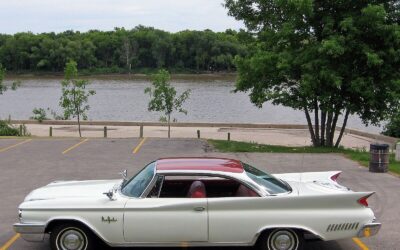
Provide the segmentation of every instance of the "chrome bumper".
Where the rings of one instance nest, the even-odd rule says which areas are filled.
[[[33,241],[37,242],[38,241],[43,241],[45,232],[45,228],[46,226],[42,224],[31,224],[17,223],[13,225],[14,229],[15,232],[20,234],[22,238],[26,240],[27,241]]]
[[[381,227],[381,223],[373,222],[371,223],[365,224],[359,231],[357,235],[357,236],[361,238],[362,237],[369,237],[377,234],[379,231]]]

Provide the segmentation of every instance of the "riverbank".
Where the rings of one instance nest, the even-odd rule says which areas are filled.
[[[230,140],[263,144],[297,147],[305,147],[311,145],[309,132],[307,126],[303,125],[287,124],[240,124],[218,123],[172,123],[171,133],[173,138],[198,138],[198,134],[202,138],[206,139],[227,140],[229,135]],[[82,127],[82,133],[83,137],[92,138],[104,137],[104,131],[106,126],[106,136],[109,138],[136,138],[141,136],[141,125],[143,129],[142,137],[147,137],[162,138],[167,136],[167,127],[165,123],[121,122],[102,122],[84,121]],[[77,126],[75,121],[45,121],[45,124],[40,124],[35,121],[13,121],[12,124],[25,124],[28,131],[32,136],[43,137],[49,137],[51,128],[53,137],[78,137]],[[397,139],[395,138],[375,134],[367,133],[357,130],[347,129],[342,140],[342,146],[346,148],[361,150],[368,150],[371,143],[388,143],[393,149]]]
[[[171,80],[199,80],[203,81],[210,80],[220,80],[235,81],[237,74],[233,72],[201,72],[197,73],[189,72],[171,72]],[[141,72],[130,73],[108,73],[80,72],[79,77],[85,79],[112,80],[151,80],[151,74],[156,73],[156,69],[145,73]],[[60,80],[64,78],[64,72],[26,72],[18,73],[8,72],[4,80],[17,80],[52,79],[60,79]]]

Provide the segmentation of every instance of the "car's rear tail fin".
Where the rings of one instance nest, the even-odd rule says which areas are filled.
[[[339,177],[342,172],[343,171],[339,171],[335,173],[331,173],[334,174],[330,176],[330,179],[335,182],[337,182],[338,177]]]
[[[368,192],[366,193],[358,193],[363,195],[356,201],[359,203],[359,204],[365,207],[369,207],[369,205],[367,199],[372,196],[375,192]]]

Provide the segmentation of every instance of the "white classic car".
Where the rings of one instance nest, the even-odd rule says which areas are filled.
[[[152,162],[131,179],[115,180],[53,182],[30,193],[19,207],[19,223],[13,225],[15,230],[27,241],[44,241],[44,234],[50,234],[50,244],[52,249],[63,250],[79,250],[96,249],[97,242],[103,242],[110,246],[250,246],[258,244],[261,249],[282,250],[301,250],[306,239],[335,240],[352,237],[370,237],[379,231],[381,224],[376,222],[373,211],[368,207],[367,199],[373,192],[354,192],[336,182],[340,172],[321,172],[280,174],[270,175],[237,160],[217,158],[168,158]]]

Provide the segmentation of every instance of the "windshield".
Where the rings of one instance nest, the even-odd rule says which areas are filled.
[[[260,170],[245,163],[242,163],[245,171],[248,176],[254,181],[258,184],[265,188],[268,192],[269,194],[273,194],[286,193],[290,191],[291,191],[290,187],[280,180]]]
[[[142,171],[141,171],[135,176],[125,183],[125,185],[123,186],[121,191],[124,195],[137,198],[141,196],[144,191],[151,181],[154,175],[155,167],[155,162],[148,164]]]

